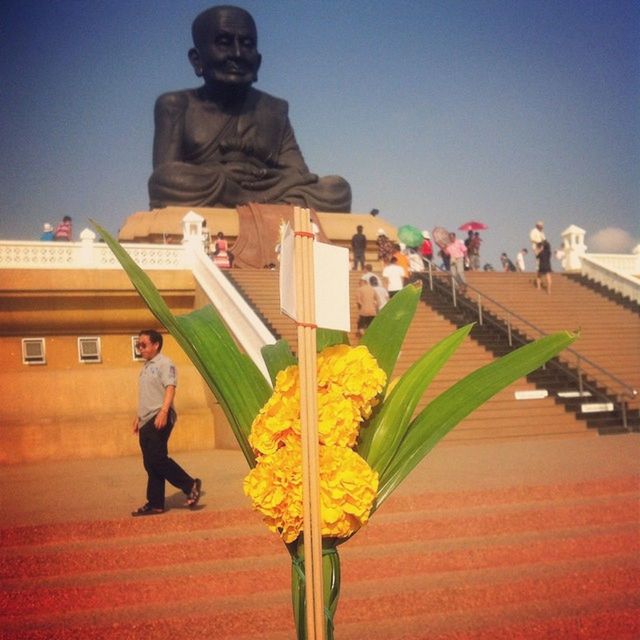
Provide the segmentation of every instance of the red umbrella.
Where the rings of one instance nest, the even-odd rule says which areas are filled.
[[[473,231],[484,230],[488,229],[488,225],[481,222],[472,220],[465,223],[458,228],[462,231],[467,231],[471,230]]]

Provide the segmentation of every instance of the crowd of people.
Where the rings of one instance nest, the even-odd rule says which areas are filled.
[[[490,264],[481,265],[481,254],[482,238],[478,230],[470,229],[465,239],[458,238],[455,232],[447,232],[442,228],[436,240],[428,230],[422,231],[422,241],[411,248],[391,239],[383,228],[378,229],[376,243],[378,260],[382,263],[381,278],[373,273],[372,265],[367,263],[365,254],[368,241],[360,224],[351,240],[353,259],[353,270],[364,270],[357,294],[357,301],[359,310],[358,333],[362,335],[373,319],[389,298],[401,290],[414,274],[422,272],[440,258],[439,268],[450,272],[458,290],[463,294],[467,287],[465,271],[494,271]],[[537,290],[545,289],[549,295],[551,291],[551,247],[545,236],[543,221],[538,221],[529,234],[533,253],[537,262],[535,283]],[[525,272],[527,268],[525,259],[530,250],[524,246],[518,251],[514,263],[505,251],[500,256],[501,269],[506,272]]]
[[[440,268],[451,272],[454,283],[460,292],[465,293],[467,285],[465,271],[476,271],[481,269],[480,253],[482,242],[479,231],[470,229],[465,240],[458,238],[455,232],[448,233],[443,229],[436,240],[427,229],[422,231],[422,239],[411,248],[391,239],[383,228],[378,229],[376,242],[378,259],[382,264],[381,276],[374,274],[372,265],[366,262],[367,239],[362,225],[358,225],[351,241],[354,271],[363,271],[356,297],[359,311],[357,330],[361,336],[383,306],[408,283],[412,275],[421,273],[433,264],[436,254],[441,260]],[[551,248],[544,234],[544,223],[539,220],[529,234],[532,249],[537,261],[536,288],[551,292]],[[218,232],[212,240],[204,220],[202,232],[202,240],[206,252],[217,266],[224,269],[233,267],[234,256],[222,231]],[[55,229],[50,223],[43,224],[42,241],[72,241],[72,220],[70,216],[65,216]],[[525,257],[530,252],[524,247],[517,253],[515,264],[504,251],[499,258],[504,272],[526,271]],[[483,270],[493,270],[490,264],[486,264]]]
[[[71,241],[73,236],[72,231],[72,218],[69,216],[64,216],[54,229],[50,223],[44,223],[43,227],[43,231],[40,237],[40,241],[63,241],[67,242]]]

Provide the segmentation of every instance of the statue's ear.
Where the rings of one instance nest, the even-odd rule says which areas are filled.
[[[191,48],[188,53],[188,57],[191,64],[197,77],[203,77],[203,67],[199,52],[196,48]]]
[[[260,68],[262,60],[262,55],[258,53],[257,54],[257,59],[255,67],[254,72],[253,82],[256,82],[258,79],[258,72]]]

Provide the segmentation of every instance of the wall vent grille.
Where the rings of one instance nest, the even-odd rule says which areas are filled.
[[[23,364],[46,364],[45,343],[45,338],[24,338],[22,341],[22,356]]]
[[[78,354],[80,362],[89,363],[97,363],[101,362],[101,342],[99,337],[78,337]]]

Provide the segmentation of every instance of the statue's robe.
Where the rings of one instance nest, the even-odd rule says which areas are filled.
[[[170,205],[234,207],[248,202],[267,203],[289,203],[328,212],[350,212],[351,192],[348,182],[338,176],[319,177],[309,172],[297,143],[288,116],[288,103],[251,87],[241,107],[230,113],[223,113],[200,98],[196,89],[164,94],[158,98],[155,109],[154,170],[149,180],[150,207],[155,209]],[[240,181],[230,172],[229,167],[245,167],[249,175]],[[270,184],[265,185],[265,173]]]

